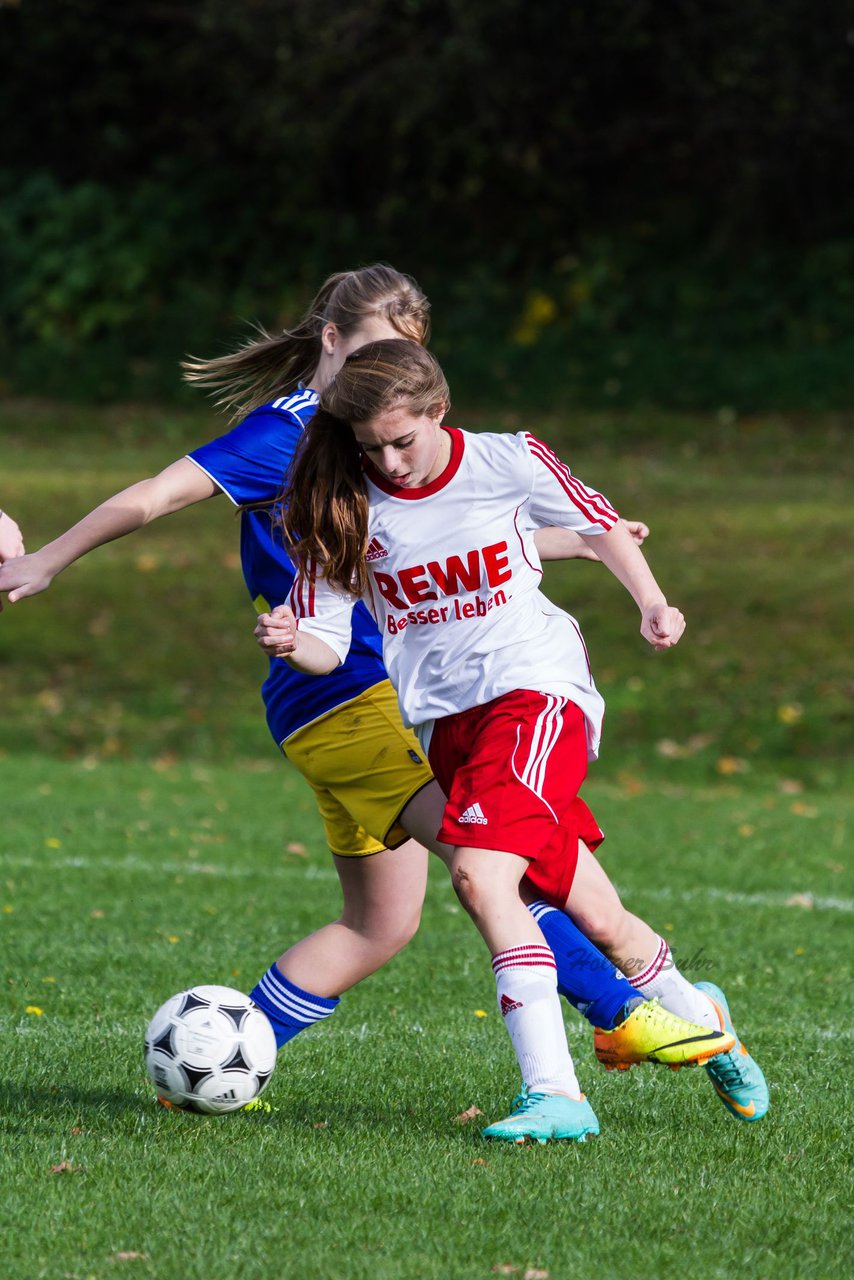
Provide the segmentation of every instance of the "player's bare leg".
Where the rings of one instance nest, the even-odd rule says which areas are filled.
[[[653,960],[659,948],[660,938],[648,924],[625,908],[615,888],[598,860],[583,841],[579,841],[578,863],[565,909],[579,927],[630,980]]]
[[[409,942],[418,929],[426,887],[428,855],[426,850],[414,840],[409,840],[397,848],[362,857],[334,857],[344,899],[341,916],[293,945],[278,960],[277,967],[291,982],[318,995],[329,997],[338,996],[381,968]]]
[[[342,916],[289,948],[263,975],[250,994],[270,1019],[279,1049],[306,1028],[332,1015],[339,1002],[340,994],[380,968],[406,944],[417,930],[426,886],[428,851],[411,839],[399,848],[361,857],[334,857],[344,896]]]
[[[455,851],[453,847],[438,840],[436,834],[441,826],[446,802],[446,798],[438,783],[434,780],[419,790],[402,811],[399,820],[401,826],[416,840],[439,856],[450,871],[452,866]]]

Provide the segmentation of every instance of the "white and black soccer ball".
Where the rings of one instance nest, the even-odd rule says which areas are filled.
[[[273,1073],[277,1052],[273,1028],[263,1011],[244,993],[219,985],[200,985],[174,995],[158,1009],[147,1028],[144,1045],[145,1067],[157,1090],[158,1098],[165,1105],[197,1112],[219,1114],[238,1110],[259,1096]]]

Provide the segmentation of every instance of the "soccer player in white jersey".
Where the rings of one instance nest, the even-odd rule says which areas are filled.
[[[525,873],[547,901],[562,908],[569,898],[580,853],[588,857],[603,835],[578,793],[589,760],[597,754],[603,710],[578,624],[544,597],[533,528],[559,524],[574,529],[629,590],[641,611],[641,634],[658,650],[676,645],[686,625],[680,611],[667,603],[644,558],[605,498],[578,481],[548,447],[531,435],[474,435],[442,427],[450,398],[437,362],[419,345],[400,340],[374,343],[352,354],[321,396],[321,406],[299,451],[285,496],[283,523],[301,567],[287,613],[281,612],[275,652],[306,674],[330,672],[348,655],[351,611],[358,597],[369,604],[383,637],[384,659],[406,722],[415,728],[448,800],[437,839],[451,846],[450,863],[455,889],[492,953],[500,1007],[522,1071],[523,1095],[509,1118],[486,1127],[485,1136],[513,1141],[582,1138],[598,1131],[598,1122],[578,1085],[560,1017],[553,958],[535,922],[520,905],[518,887]],[[711,1028],[721,1026],[716,1006],[682,979]],[[582,911],[589,875],[582,877]]]

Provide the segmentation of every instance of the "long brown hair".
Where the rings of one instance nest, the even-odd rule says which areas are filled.
[[[333,274],[323,284],[296,327],[274,335],[258,324],[255,335],[229,354],[207,360],[191,357],[182,362],[183,377],[186,382],[212,389],[218,406],[228,410],[233,421],[281,395],[289,394],[312,375],[321,357],[321,335],[324,325],[332,321],[344,338],[369,317],[384,317],[404,337],[423,344],[429,339],[429,302],[414,280],[386,264],[381,263],[351,271]]]
[[[315,561],[331,584],[359,595],[367,588],[366,554],[368,535],[369,504],[362,466],[362,454],[351,428],[403,404],[414,417],[450,405],[449,388],[436,358],[416,342],[401,339],[372,342],[352,353],[321,395],[319,405],[293,462],[284,496],[283,525],[287,541],[303,571]]]

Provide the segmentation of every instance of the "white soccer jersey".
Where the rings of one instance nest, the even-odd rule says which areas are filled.
[[[479,705],[518,688],[565,696],[577,704],[585,715],[590,757],[597,754],[604,705],[593,680],[586,649],[577,621],[540,593],[542,570],[532,530],[556,524],[589,535],[609,530],[619,518],[605,497],[583,485],[545,444],[529,434],[474,434],[450,428],[451,458],[441,476],[421,489],[397,489],[366,460],[365,467],[370,505],[368,560],[370,589],[366,599],[382,634],[384,662],[399,699],[403,719],[425,739],[434,720]],[[300,628],[324,639],[344,660],[350,644],[350,613],[355,600],[325,583],[298,578],[290,601]]]

